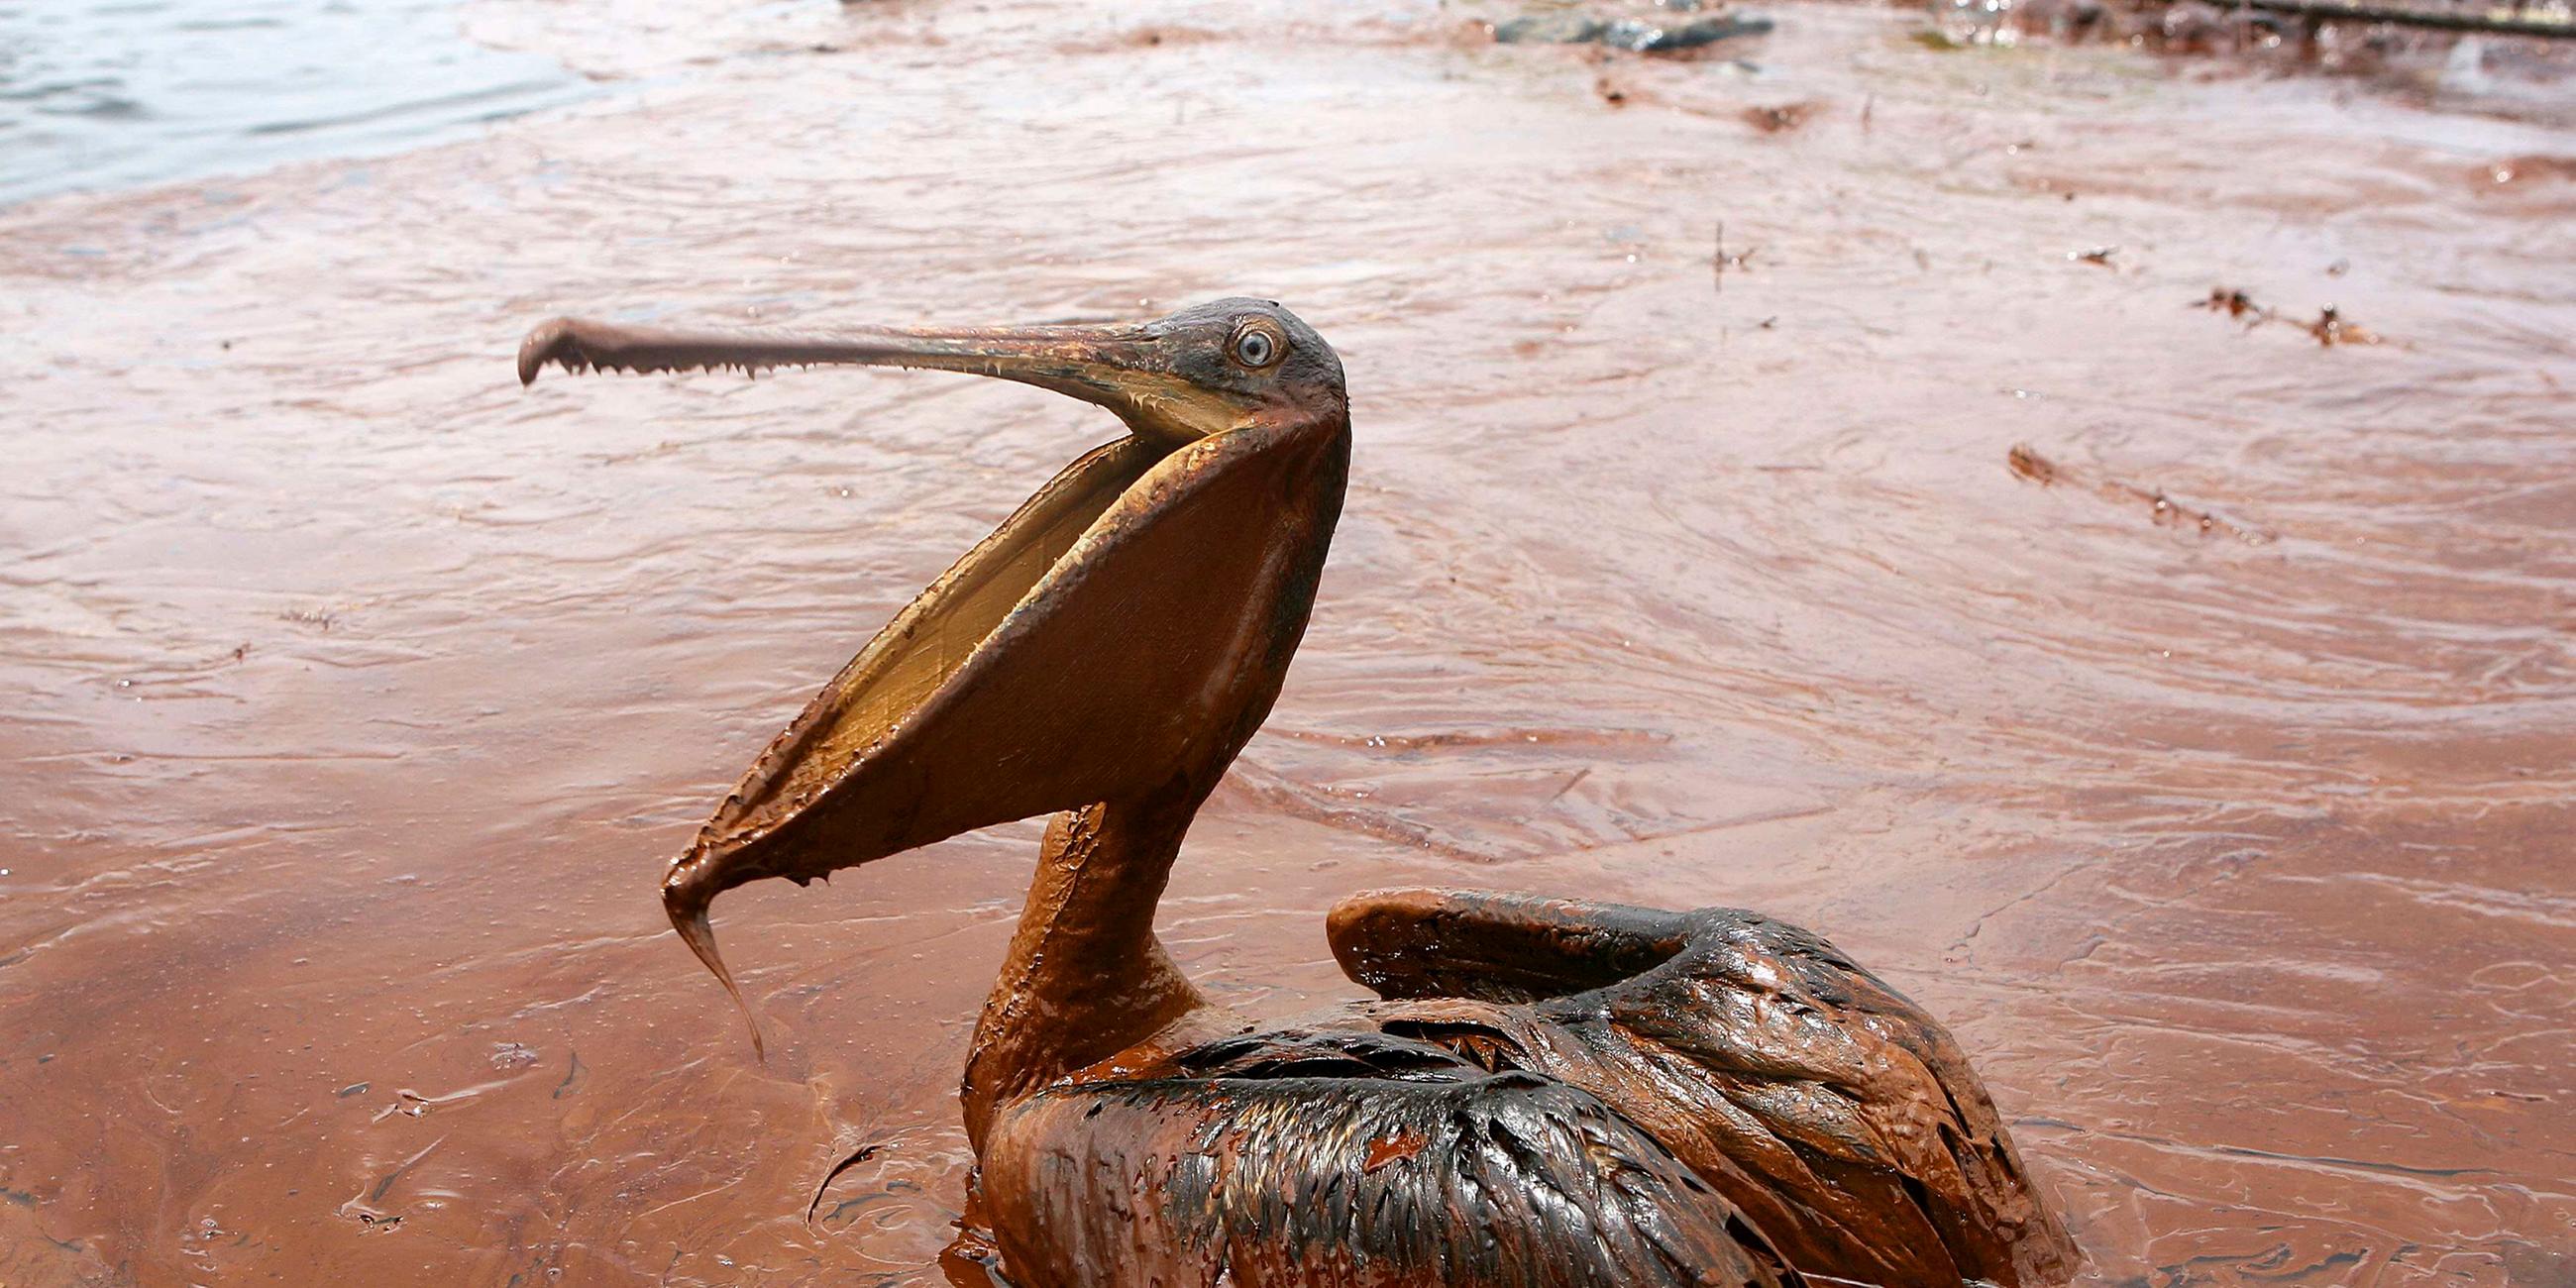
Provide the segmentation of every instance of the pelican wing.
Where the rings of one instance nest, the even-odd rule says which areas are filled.
[[[1925,1012],[1811,932],[1730,908],[1674,913],[1616,905],[1461,892],[1405,891],[1358,896],[1334,910],[1333,947],[1353,978],[1402,1003],[1379,1013],[1388,1031],[1443,1042],[1496,1069],[1528,1069],[1584,1087],[1656,1137],[1741,1208],[1793,1267],[1814,1275],[1921,1288],[1951,1288],[1968,1278],[2013,1285],[2061,1280],[2073,1248],[2032,1188],[1996,1111],[1956,1042]]]
[[[1555,1288],[1707,1288],[1780,1284],[1767,1251],[1735,1210],[1652,1138],[1583,1090],[1527,1073],[1488,1075],[1425,1043],[1405,1049],[1374,1033],[1348,1047],[1268,1034],[1218,1056],[1238,1076],[1184,1077],[1054,1088],[1006,1109],[981,1156],[983,1205],[1014,1280],[1038,1284],[1152,1283],[1199,1288],[1395,1288],[1400,1285],[1549,1285]]]

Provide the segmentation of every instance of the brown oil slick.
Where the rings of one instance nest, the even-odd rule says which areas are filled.
[[[1741,906],[1818,930],[1947,1024],[2101,1284],[2556,1284],[2575,1272],[2576,834],[2576,468],[2564,432],[2576,371],[2576,187],[2511,163],[2576,154],[2565,122],[2314,78],[2199,75],[2107,47],[1928,50],[1905,13],[1787,4],[1751,78],[1720,63],[1619,60],[1627,106],[1604,107],[1587,54],[1491,44],[1434,3],[1369,8],[887,4],[744,9],[688,23],[629,0],[470,12],[480,38],[561,57],[610,89],[584,107],[405,156],[0,210],[6,805],[0,805],[0,1281],[21,1283],[918,1283],[954,1234],[969,1165],[955,1076],[1029,878],[1033,824],[969,836],[799,892],[771,882],[729,895],[727,954],[772,1043],[762,1065],[646,888],[822,675],[1053,468],[1106,435],[1097,412],[1026,390],[906,374],[514,384],[500,366],[531,317],[655,306],[748,324],[1147,318],[1226,293],[1288,299],[1343,352],[1357,421],[1353,487],[1308,635],[1273,716],[1197,819],[1157,929],[1211,1001],[1268,1015],[1355,1001],[1320,930],[1333,903],[1367,887],[1477,885],[1661,907]],[[2030,486],[1999,465],[2016,442],[2262,527],[2273,542],[2178,539],[2084,488]],[[2308,318],[2328,300],[2392,342],[2329,347],[2176,307],[2217,283]],[[1797,132],[1760,137],[1741,113],[1788,100],[1838,105]],[[1715,226],[1762,269],[1710,281]],[[2117,272],[2063,257],[2118,244]]]

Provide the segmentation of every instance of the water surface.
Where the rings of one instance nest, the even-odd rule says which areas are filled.
[[[550,314],[814,324],[1144,317],[1225,293],[1281,298],[1341,348],[1358,424],[1353,488],[1308,639],[1275,715],[1192,834],[1161,923],[1178,959],[1225,1003],[1271,1015],[1357,995],[1324,953],[1321,910],[1367,885],[1449,883],[1760,909],[1823,932],[1950,1023],[2106,1284],[2563,1284],[2576,1239],[2576,458],[2576,134],[2488,115],[2422,111],[2341,81],[2166,69],[2116,49],[1931,51],[1903,13],[1793,4],[1745,59],[1666,63],[1489,43],[1454,9],[1398,4],[1329,20],[1255,7],[893,4],[691,20],[622,0],[474,14],[588,70],[693,67],[636,92],[377,162],[290,167],[253,180],[41,203],[0,214],[0,687],[0,1281],[30,1283],[913,1283],[948,1235],[968,1166],[953,1086],[1033,858],[1034,824],[961,839],[811,888],[745,888],[721,908],[728,953],[770,1029],[769,1063],[660,917],[657,875],[768,737],[894,609],[1112,422],[1045,393],[917,372],[512,380],[517,337]],[[2322,346],[2304,327],[2328,304],[2384,342]],[[833,1161],[874,1152],[806,1213]],[[2250,296],[2246,317],[2199,307],[2215,287]]]
[[[587,84],[542,54],[501,51],[467,40],[458,29],[454,0],[46,0],[0,5],[0,205],[52,193],[247,172],[288,160],[387,153],[452,136],[480,123],[574,101],[589,92]]]

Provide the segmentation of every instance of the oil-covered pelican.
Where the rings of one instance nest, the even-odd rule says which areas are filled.
[[[737,997],[706,918],[715,894],[759,877],[804,881],[989,825],[1053,812],[1025,909],[973,1038],[963,1085],[964,1121],[980,1160],[969,1215],[1011,1282],[1035,1288],[1093,1285],[1723,1285],[1850,1281],[1891,1286],[2061,1281],[2074,1255],[1963,1055],[1935,1021],[1811,933],[1738,910],[1664,911],[1521,896],[1416,890],[1355,895],[1330,913],[1329,941],[1347,972],[1384,999],[1267,1031],[1207,1001],[1171,962],[1151,923],[1192,817],[1271,708],[1307,622],[1344,494],[1351,434],[1342,368],[1323,338],[1275,303],[1229,298],[1137,326],[715,335],[556,320],[529,335],[518,360],[523,381],[545,367],[660,371],[849,363],[962,371],[1042,386],[1109,409],[1130,432],[1077,458],[892,620],[767,750],[665,877],[662,897],[679,933]]]

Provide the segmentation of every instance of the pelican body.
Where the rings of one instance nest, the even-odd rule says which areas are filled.
[[[766,750],[663,880],[663,902],[680,935],[752,1016],[715,946],[707,909],[719,892],[764,876],[804,882],[988,825],[1052,813],[1025,908],[971,1042],[961,1100],[978,1167],[951,1275],[1042,1288],[1394,1288],[1421,1285],[2054,1285],[2072,1272],[2073,1246],[2031,1185],[1994,1107],[1954,1042],[1931,1017],[1811,933],[1743,911],[1677,912],[1514,895],[1420,889],[1355,894],[1330,912],[1327,937],[1344,970],[1380,998],[1268,1030],[1205,999],[1157,941],[1152,918],[1193,816],[1272,707],[1308,620],[1347,482],[1351,429],[1341,364],[1323,338],[1274,302],[1228,298],[1137,326],[727,334],[639,329],[567,319],[539,326],[519,354],[523,382],[545,367],[647,371],[855,364],[964,371],[1048,388],[1111,410],[1129,433],[1076,459],[893,619]]]

